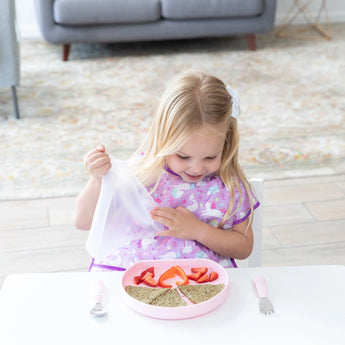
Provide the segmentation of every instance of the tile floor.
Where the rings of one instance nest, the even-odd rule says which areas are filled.
[[[345,175],[265,181],[263,211],[262,266],[330,264],[345,264]],[[73,208],[75,197],[59,198],[13,201],[0,201],[0,288],[7,274],[22,272],[86,271],[90,261],[90,257],[84,248],[88,233],[73,229]]]

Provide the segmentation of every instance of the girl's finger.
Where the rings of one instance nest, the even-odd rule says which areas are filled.
[[[172,218],[173,217],[177,214],[176,213],[175,209],[162,207],[155,207],[151,212],[152,215],[166,217]]]
[[[174,224],[173,220],[169,218],[160,216],[152,215],[152,219],[158,222],[159,223],[160,223],[169,228],[172,228]]]
[[[157,236],[170,237],[176,237],[176,231],[171,229],[172,230],[166,230],[160,231],[156,233]]]
[[[111,162],[108,160],[102,159],[97,160],[95,163],[93,163],[91,167],[94,169],[101,169],[106,166],[110,166],[111,168]]]
[[[89,151],[85,154],[84,159],[86,159],[88,157],[92,156],[94,154],[101,153],[99,152],[105,153],[105,149],[104,145],[100,144],[97,147]]]
[[[97,150],[101,152],[105,152],[105,148],[104,145],[100,144],[97,146]]]
[[[107,154],[97,151],[96,152],[87,157],[85,157],[84,162],[87,163],[93,163],[100,159],[108,159],[106,160],[110,161],[110,157]]]

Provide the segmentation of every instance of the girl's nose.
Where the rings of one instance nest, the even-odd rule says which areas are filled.
[[[199,163],[194,163],[192,167],[193,172],[196,176],[197,175],[203,172],[203,165]]]

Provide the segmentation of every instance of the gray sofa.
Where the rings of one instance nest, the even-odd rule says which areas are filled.
[[[164,40],[245,35],[248,41],[249,49],[256,50],[255,34],[269,32],[274,24],[276,0],[35,0],[35,6],[38,23],[44,39],[50,43],[63,45],[63,60],[67,61],[71,43],[101,43]]]

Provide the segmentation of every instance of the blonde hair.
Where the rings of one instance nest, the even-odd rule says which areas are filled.
[[[230,203],[222,221],[219,225],[220,228],[240,207],[232,212],[234,201],[234,186],[240,193],[240,206],[242,199],[240,184],[241,181],[250,199],[251,207],[250,224],[252,223],[253,207],[253,198],[250,184],[238,162],[239,134],[236,118],[231,117],[232,107],[231,97],[227,91],[224,83],[216,77],[197,71],[192,70],[184,73],[177,77],[167,88],[163,94],[156,110],[152,125],[145,140],[133,156],[144,153],[142,159],[137,160],[136,169],[137,176],[146,187],[153,185],[152,192],[156,189],[159,183],[162,169],[164,168],[166,156],[176,153],[188,140],[195,131],[201,129],[205,124],[219,128],[225,133],[225,142],[222,154],[219,176],[231,194]]]

